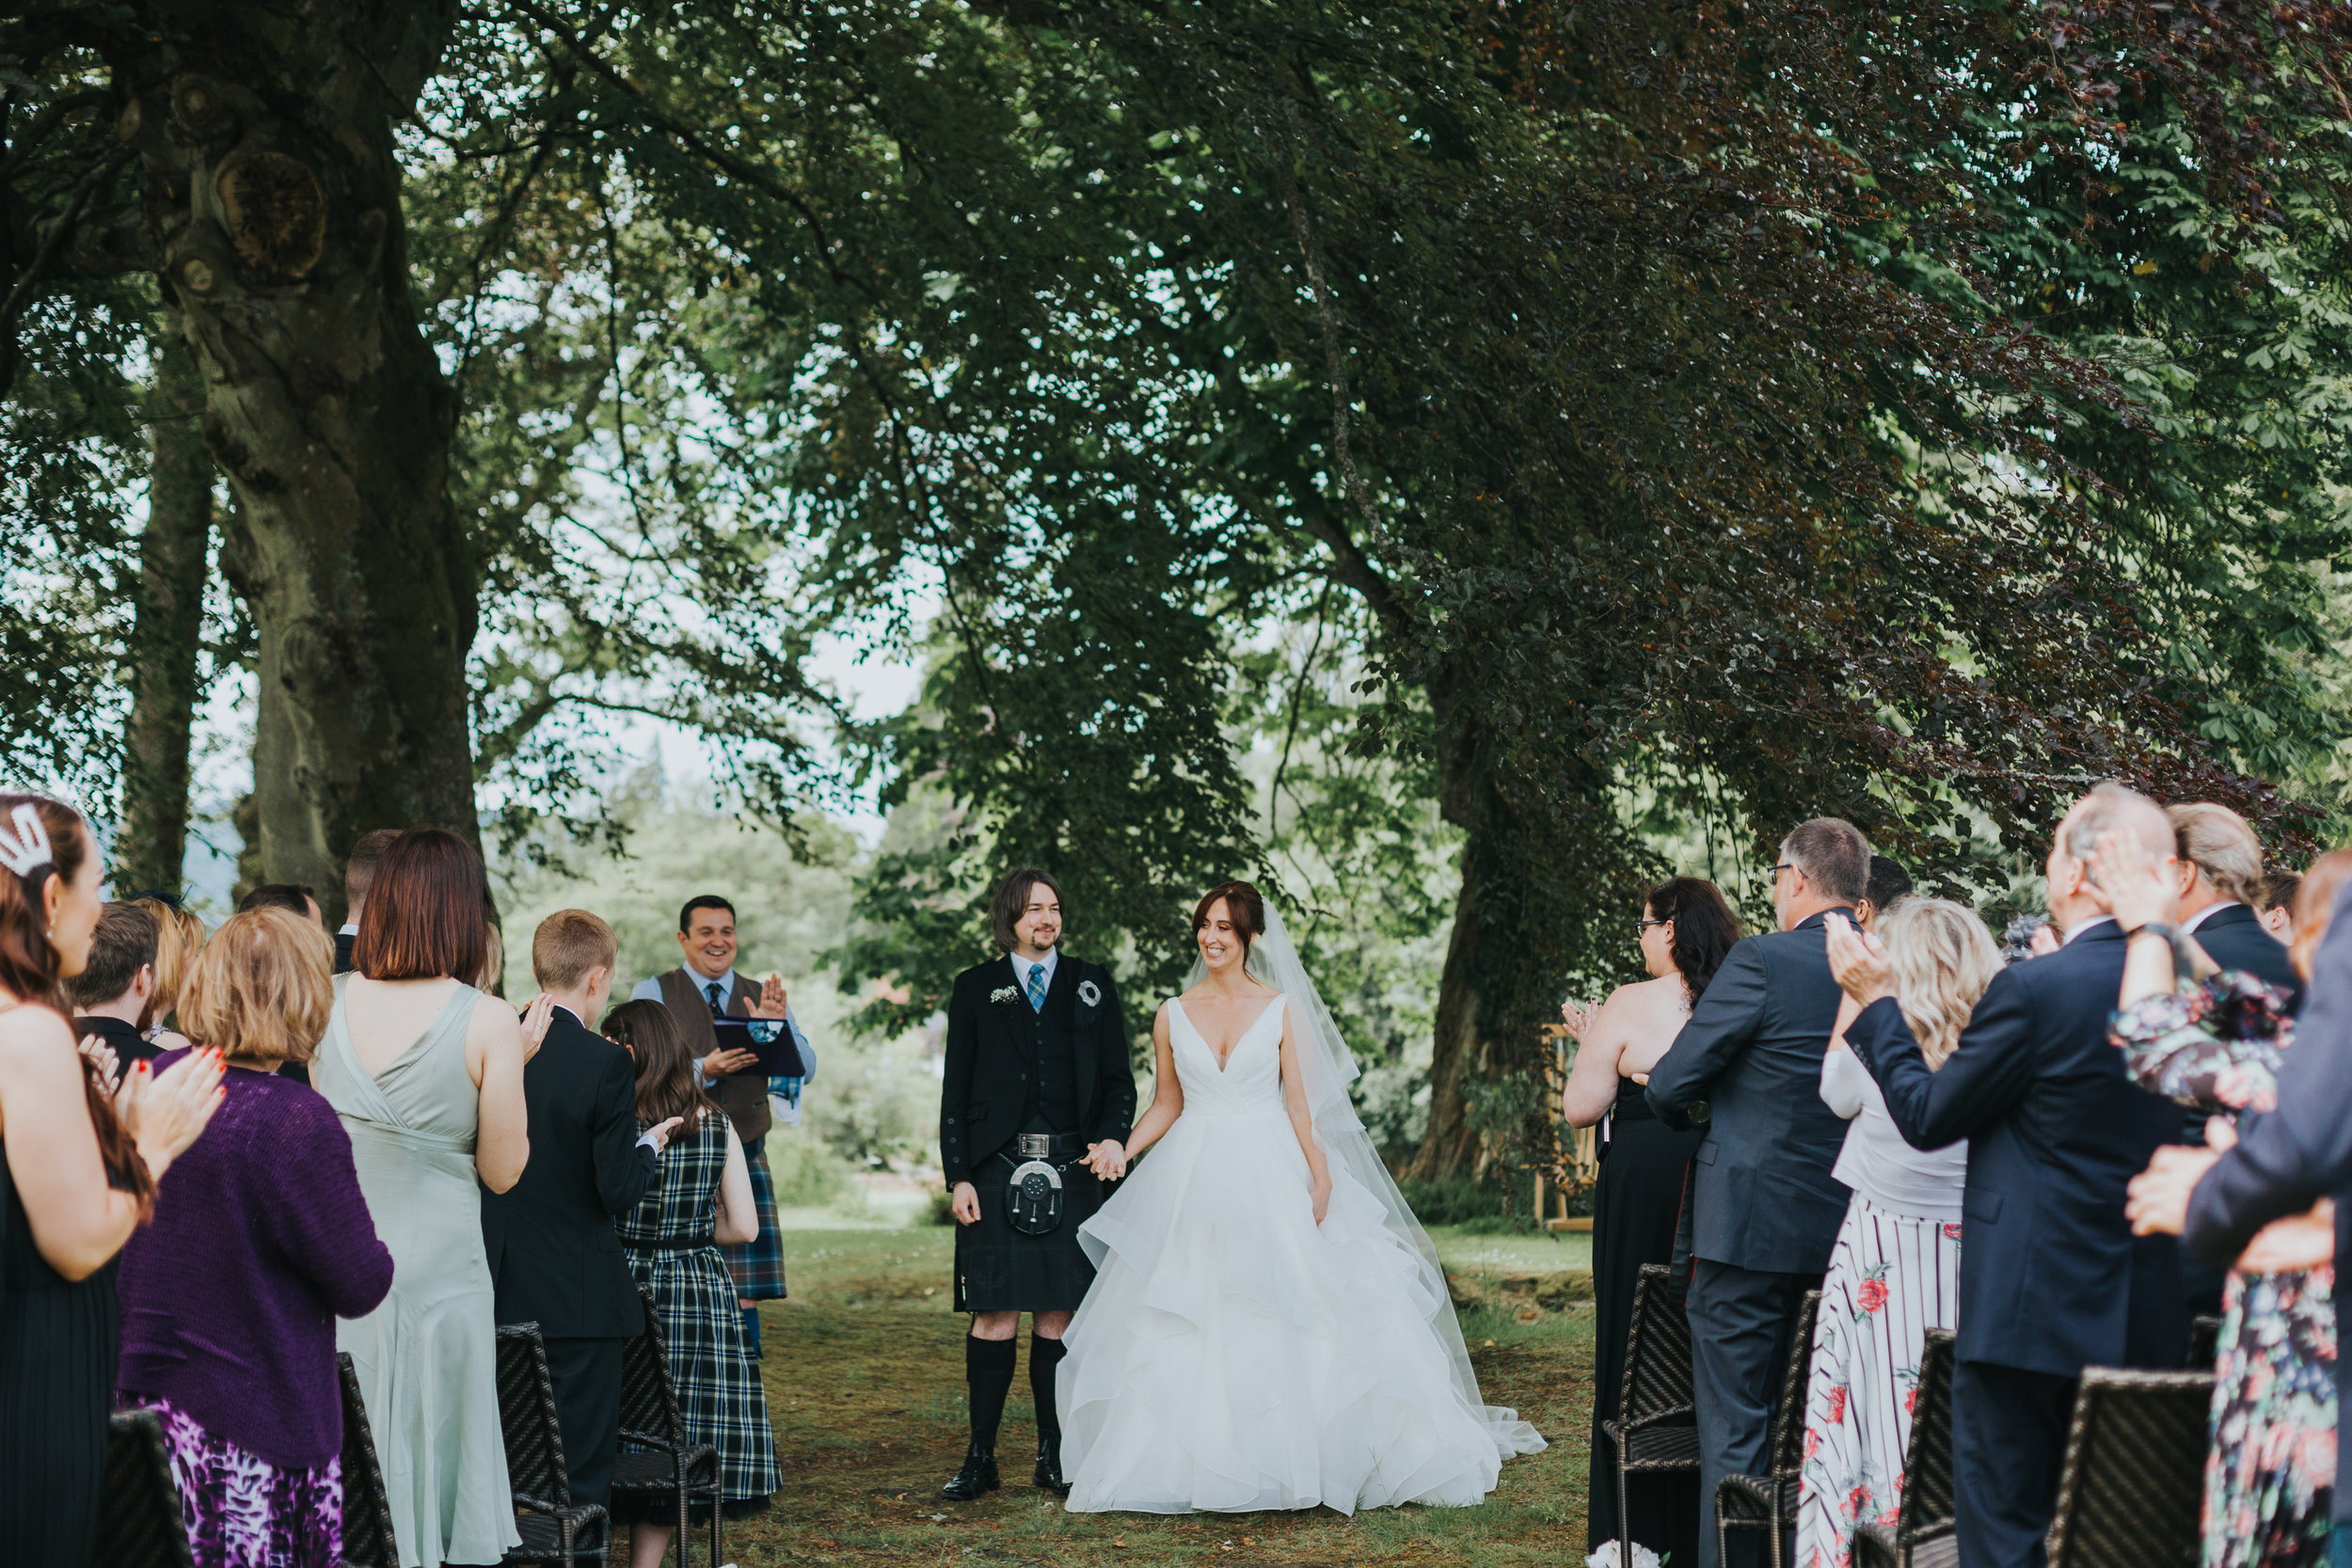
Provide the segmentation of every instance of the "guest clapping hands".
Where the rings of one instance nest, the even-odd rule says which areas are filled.
[[[156,1183],[202,1132],[219,1102],[220,1064],[209,1052],[187,1056],[158,1076],[137,1063],[111,1099],[95,1065],[76,1050],[58,983],[81,972],[102,911],[103,860],[79,815],[53,800],[0,794],[0,1544],[9,1561],[79,1563],[90,1560],[98,1520],[109,1405],[117,1364],[119,1310],[113,1259],[151,1207]]]
[[[183,1023],[228,1064],[224,1103],[206,1137],[177,1164],[153,1223],[124,1250],[122,1356],[117,1381],[124,1402],[158,1408],[199,1565],[273,1561],[294,1568],[333,1568],[342,1559],[341,1413],[334,1322],[373,1311],[390,1287],[394,1270],[358,1186],[350,1137],[324,1098],[277,1069],[309,1058],[329,1017],[331,944],[316,924],[281,909],[262,908],[230,917],[195,961],[181,1006]]]

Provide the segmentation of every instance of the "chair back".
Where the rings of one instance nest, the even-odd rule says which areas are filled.
[[[2185,1370],[2209,1371],[2214,1369],[2217,1355],[2217,1346],[2221,1319],[2211,1315],[2197,1315],[2192,1320],[2188,1351],[2184,1365]]]
[[[1919,1366],[1899,1516],[1899,1529],[1905,1540],[1956,1522],[1956,1493],[1952,1421],[1952,1394],[1957,1336],[1951,1329],[1929,1328]]]
[[[352,1568],[396,1568],[398,1560],[389,1497],[362,1398],[355,1364],[349,1353],[337,1354],[342,1402],[342,1561]]]
[[[625,1342],[623,1354],[623,1379],[619,1423],[624,1433],[640,1434],[670,1445],[684,1445],[683,1424],[666,1358],[666,1343],[651,1292],[640,1283],[638,1290],[644,1302],[644,1328],[643,1334]]]
[[[2202,1481],[2214,1378],[2207,1372],[2162,1372],[2087,1368],[2077,1396],[2047,1549],[2049,1568],[2196,1568],[2200,1556]]]
[[[1692,1338],[1684,1310],[1671,1301],[1672,1272],[1664,1265],[1646,1264],[1640,1267],[1631,1308],[1627,1362],[1620,1395],[1620,1418],[1628,1423],[1684,1413],[1694,1408]]]
[[[542,1511],[569,1507],[568,1479],[549,1370],[537,1323],[501,1325],[497,1331],[497,1386],[511,1491]]]
[[[113,1568],[193,1568],[180,1498],[159,1418],[152,1408],[118,1411],[109,1417],[102,1512],[92,1561]]]
[[[1808,1390],[1812,1350],[1821,1291],[1815,1290],[1804,1293],[1792,1339],[1791,1352],[1780,1401],[1774,1415],[1769,1456],[1772,1475],[1778,1478],[1801,1475],[1804,1463],[1804,1405]]]

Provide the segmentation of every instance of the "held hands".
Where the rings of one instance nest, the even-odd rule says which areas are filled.
[[[2091,863],[2097,885],[2105,893],[2106,905],[2120,925],[2128,930],[2153,923],[2173,925],[2179,920],[2179,890],[2173,878],[2167,874],[2167,865],[2134,838],[2112,831],[2099,833]]]
[[[752,1016],[763,1019],[782,1020],[787,1016],[788,996],[787,989],[778,976],[771,974],[763,982],[759,1000],[752,1008]]]
[[[951,1212],[959,1224],[968,1226],[977,1223],[980,1216],[977,1187],[971,1181],[958,1181],[952,1189]]]
[[[541,1049],[550,1025],[555,1004],[552,997],[543,992],[532,1000],[523,1012],[520,1022],[524,1060],[527,1064]]]
[[[117,1112],[153,1178],[160,1180],[173,1160],[196,1141],[226,1096],[220,1085],[225,1070],[219,1051],[204,1047],[191,1052],[160,1075],[153,1075],[147,1061],[136,1062],[125,1075],[116,1101]]]
[[[1082,1164],[1103,1180],[1119,1180],[1125,1175],[1129,1162],[1121,1143],[1115,1139],[1106,1139],[1091,1146]]]
[[[2261,1229],[2236,1261],[2238,1271],[2249,1274],[2274,1274],[2318,1267],[2333,1262],[2334,1223],[2332,1200],[2321,1199],[2309,1213],[2279,1219]]]
[[[1829,965],[1841,989],[1860,1007],[1895,994],[1890,963],[1882,942],[1875,935],[1855,928],[1843,914],[1833,911],[1824,917]]]

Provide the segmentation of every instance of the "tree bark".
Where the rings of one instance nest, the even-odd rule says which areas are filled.
[[[156,375],[148,408],[152,438],[147,519],[140,542],[139,576],[127,673],[132,700],[124,740],[120,824],[112,854],[116,887],[180,889],[186,844],[190,781],[190,745],[212,531],[215,468],[199,430],[204,389],[194,357],[174,327],[155,339]]]
[[[160,277],[206,374],[205,440],[238,501],[241,562],[257,623],[260,697],[255,785],[261,863],[270,879],[311,883],[330,917],[341,918],[341,863],[356,837],[375,828],[437,824],[476,838],[466,664],[477,626],[476,563],[446,483],[455,403],[421,329],[408,284],[391,116],[405,114],[436,61],[455,15],[448,1],[291,7],[169,0],[144,8],[154,41],[112,59],[126,103],[119,133],[145,161],[147,211],[162,258]]]

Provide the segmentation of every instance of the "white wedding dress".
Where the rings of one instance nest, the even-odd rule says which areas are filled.
[[[1284,1106],[1279,1052],[1287,998],[1279,994],[1241,1036],[1223,1069],[1176,1001],[1168,1004],[1169,1040],[1184,1096],[1182,1115],[1078,1235],[1099,1273],[1068,1331],[1057,1385],[1069,1510],[1170,1513],[1478,1503],[1496,1484],[1502,1458],[1544,1448],[1544,1440],[1512,1412],[1481,1404],[1434,1252],[1383,1173],[1364,1169],[1371,1145],[1349,1111],[1319,1110],[1314,1124],[1327,1152],[1347,1136],[1361,1143],[1360,1158],[1327,1157],[1334,1185],[1324,1224],[1312,1218],[1310,1170]],[[1293,1025],[1305,1072],[1315,1071],[1304,1016]]]

